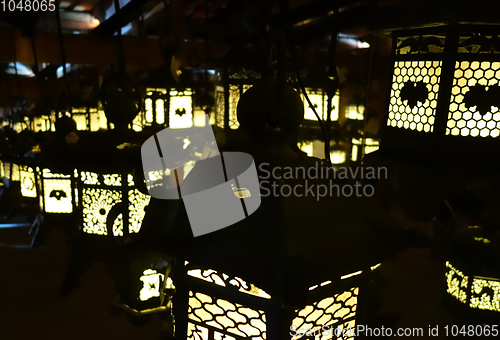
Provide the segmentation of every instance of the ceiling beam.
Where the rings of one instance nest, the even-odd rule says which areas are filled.
[[[118,65],[116,37],[110,37],[105,40],[95,35],[85,35],[65,34],[63,39],[67,63],[89,65]],[[123,43],[125,63],[130,66],[140,66],[152,69],[163,64],[164,60],[161,54],[159,40],[158,38],[143,38],[124,36]],[[16,61],[23,63],[34,63],[31,41],[27,38],[23,37],[20,31],[7,27],[0,27],[0,41],[5,42],[0,50],[0,62],[11,62]],[[53,63],[58,64],[62,63],[59,46],[58,35],[54,33],[44,32],[37,32],[34,36],[38,59],[38,63]],[[16,53],[14,53],[14,39],[16,48]],[[18,60],[13,59],[16,54]]]

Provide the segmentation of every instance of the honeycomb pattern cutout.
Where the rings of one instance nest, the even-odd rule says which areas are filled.
[[[396,61],[394,65],[394,72],[392,84],[389,112],[387,123],[388,126],[426,132],[433,132],[433,127],[436,113],[442,62],[440,61]],[[417,82],[423,82],[427,84],[428,96],[427,100],[423,103],[419,102],[412,108],[409,106],[407,101],[403,101],[400,96],[402,88],[408,81]]]
[[[490,111],[482,116],[476,109],[476,105],[469,108],[465,107],[464,98],[470,87],[475,85],[492,86],[498,84],[500,77],[500,62],[491,62],[485,61],[481,62],[475,61],[462,61],[456,63],[454,78],[448,116],[446,135],[480,137],[498,137],[500,134],[500,111],[498,107],[492,106]]]

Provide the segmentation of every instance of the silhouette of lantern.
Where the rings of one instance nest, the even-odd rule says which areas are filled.
[[[494,237],[494,233],[490,233],[484,228],[480,226],[472,226],[467,228],[458,230],[451,235],[447,243],[446,282],[446,291],[448,300],[470,316],[485,319],[497,320],[500,315],[500,273],[498,269],[498,240]]]
[[[146,96],[144,100],[144,111],[136,117],[132,124],[132,128],[136,131],[142,131],[143,128],[153,126],[160,127],[183,128],[193,127],[194,118],[193,91],[189,88],[184,88],[180,89],[174,88],[169,89],[161,88],[147,88],[146,92]]]
[[[345,337],[341,335],[337,338],[351,338],[348,331],[356,325],[358,301],[359,294],[370,277],[372,270],[376,269],[379,265],[365,271],[360,271],[318,284],[309,288],[306,307],[294,311],[292,318],[288,318],[291,326],[278,329],[274,322],[280,302],[273,297],[273,292],[267,292],[244,279],[211,269],[203,269],[186,261],[185,266],[174,269],[186,271],[181,285],[177,283],[174,298],[174,317],[176,321],[176,337],[200,340],[223,339],[269,339],[269,332],[293,339],[320,338],[322,332],[325,339],[336,338],[338,336],[328,336],[328,332],[334,333],[344,331]],[[183,311],[187,311],[187,317],[178,318]]]
[[[446,156],[461,156],[464,149],[468,149],[476,160],[486,160],[491,149],[496,143],[492,139],[500,135],[500,111],[495,100],[500,74],[500,56],[494,43],[499,33],[499,27],[487,25],[446,25],[393,32],[393,73],[388,116],[383,133],[384,142],[382,147],[389,152],[398,152],[403,151],[439,158],[443,157],[444,149]]]
[[[73,212],[78,203],[75,181],[75,176],[77,175],[77,171],[75,169],[75,174],[71,174],[53,173],[49,168],[45,168],[40,171],[41,188],[40,204],[44,211],[46,213],[69,214]]]
[[[135,188],[133,178],[131,174],[100,174],[88,171],[81,171],[78,184],[83,216],[82,227],[83,232],[88,234],[107,235],[107,223],[112,223],[113,227],[113,234],[116,236],[125,236],[129,233],[138,233],[145,213],[144,208],[149,204],[150,196],[142,194]]]
[[[318,88],[310,87],[306,87],[305,89],[308,96],[316,111],[324,122],[327,118],[327,102],[328,96],[325,90]],[[330,116],[331,121],[336,121],[339,117],[339,91],[337,91],[332,100],[332,110]],[[308,104],[303,95],[301,93],[301,98],[305,105],[304,118],[307,121],[317,121],[317,118],[314,112]]]

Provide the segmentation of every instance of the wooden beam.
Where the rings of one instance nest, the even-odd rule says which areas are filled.
[[[117,65],[117,48],[116,37],[111,37],[104,40],[98,36],[82,34],[64,34],[64,46],[67,63],[90,65]],[[123,43],[125,63],[131,66],[140,66],[152,69],[161,65],[165,62],[162,57],[158,38],[143,38],[124,36]],[[0,27],[0,39],[3,43],[0,52],[0,62],[14,62],[14,55],[17,54],[17,61],[23,63],[34,63],[30,39],[22,36],[21,31],[6,27]],[[34,37],[37,49],[38,63],[62,64],[57,33],[37,32]],[[14,39],[17,53],[14,53]]]

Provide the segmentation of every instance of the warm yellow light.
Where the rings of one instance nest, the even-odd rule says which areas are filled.
[[[396,61],[394,65],[394,71],[392,83],[389,112],[387,123],[388,126],[412,130],[427,132],[432,132],[433,128],[438,98],[442,61]],[[409,102],[401,97],[401,92],[403,88],[408,82],[423,82],[428,92],[427,98],[423,98],[423,102],[419,101],[412,107]]]
[[[346,159],[346,152],[343,150],[335,150],[330,152],[330,157],[332,164],[341,164],[345,163]]]
[[[485,310],[500,312],[500,281],[495,279],[490,278],[478,277],[474,277],[472,284],[471,291],[470,307]]]
[[[460,271],[451,265],[450,262],[446,262],[446,267],[449,269],[446,274],[447,284],[447,292],[451,295],[458,299],[460,302],[465,303],[467,302],[467,292],[468,282],[469,278]]]
[[[42,116],[44,117],[34,117],[33,122],[33,131],[36,132],[43,132],[50,131],[51,127],[51,122],[50,117],[46,116]]]
[[[13,181],[20,181],[20,168],[18,164],[14,163],[11,164],[10,180]]]
[[[193,118],[192,97],[192,93],[189,89],[185,91],[170,91],[169,110],[169,128],[188,128],[193,126]]]
[[[299,142],[298,145],[299,149],[307,154],[307,156],[312,157],[313,157],[313,142],[311,141],[306,141],[302,142]]]
[[[151,269],[146,269],[140,279],[143,283],[143,286],[139,293],[139,299],[142,301],[146,301],[154,297],[160,297],[161,284],[164,278],[164,274],[159,273],[155,270]]]
[[[379,148],[379,141],[375,139],[370,138],[366,138],[364,141],[364,149],[362,153],[362,156],[378,150]],[[357,139],[358,138],[353,138],[352,141],[352,150],[351,157],[352,161],[357,161],[357,160],[359,149],[363,144],[363,140],[361,138]]]
[[[364,118],[364,105],[348,105],[346,108],[345,117],[346,119],[357,120],[363,120]]]
[[[21,193],[23,197],[35,198],[37,197],[37,193],[36,180],[35,173],[32,167],[25,166],[21,166],[20,179],[21,189]]]
[[[351,277],[356,276],[362,273],[362,271],[358,271],[347,275],[342,276],[341,279],[346,279]]]
[[[239,337],[248,338],[255,340],[266,340],[266,317],[263,311],[249,308],[237,303],[233,303],[223,299],[218,299],[202,293],[190,291],[189,296],[188,318],[193,321],[198,323],[216,328],[222,331],[216,336],[220,339],[231,339],[231,334]],[[188,327],[188,339],[208,339],[208,329],[200,325],[189,322]]]
[[[324,122],[327,117],[327,106],[328,96],[323,90],[319,89],[309,88],[305,88],[306,92],[317,113]],[[317,121],[317,118],[304,96],[301,93],[301,97],[304,103],[304,119],[309,120]],[[338,90],[332,100],[331,122],[338,120],[339,104],[339,93]]]
[[[106,221],[110,210],[116,205],[123,201],[122,190],[122,185],[127,185],[131,188],[128,192],[128,209],[129,233],[139,233],[145,213],[144,208],[149,204],[150,196],[143,194],[136,189],[131,189],[134,187],[133,176],[127,174],[127,183],[122,183],[122,179],[121,174],[103,174],[102,177],[96,173],[83,171],[80,173],[82,183],[89,187],[83,187],[82,194],[83,232],[91,234],[107,235]],[[114,222],[113,229],[113,235],[118,236],[123,236],[123,216],[120,214]],[[102,185],[113,187],[113,189],[101,188]]]
[[[45,213],[73,213],[73,207],[72,176],[58,173],[53,173],[48,169],[43,169],[42,174],[43,196],[45,204]]]
[[[465,98],[467,94],[473,87],[478,85],[485,86],[485,94],[492,88],[497,88],[498,80],[500,76],[500,62],[494,62],[463,61],[455,63],[455,70],[447,124],[446,134],[456,136],[489,137],[498,137],[500,134],[500,107],[496,106],[491,106],[489,111],[481,113],[477,110],[477,106],[467,107]]]
[[[316,331],[318,335],[318,339],[322,339],[320,334],[323,329],[329,326],[333,326],[338,324],[338,328],[353,328],[355,324],[354,319],[344,323],[342,321],[356,317],[357,301],[357,297],[359,293],[359,288],[354,287],[344,292],[326,298],[307,306],[300,311],[296,311],[297,315],[292,322],[293,329],[298,333],[308,331],[312,332]],[[302,336],[298,334],[290,338],[293,340],[300,339]]]
[[[229,277],[228,275],[223,273],[219,273],[214,270],[208,269],[204,270],[198,269],[188,270],[188,275],[201,279],[205,281],[210,282],[223,287],[227,287],[226,282]],[[261,289],[252,284],[248,284],[247,282],[237,276],[228,281],[229,284],[235,287],[238,287],[240,292],[268,299],[272,297]]]

